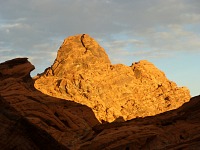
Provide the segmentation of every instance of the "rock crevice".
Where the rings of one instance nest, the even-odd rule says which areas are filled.
[[[85,34],[82,34],[81,38],[81,42],[84,48],[85,48],[85,52],[84,53],[88,52],[87,51],[87,47],[85,45],[83,39],[84,41],[84,38]]]

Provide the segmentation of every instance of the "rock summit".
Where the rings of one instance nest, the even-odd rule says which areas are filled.
[[[57,56],[52,66],[48,68],[41,74],[35,78],[35,87],[43,93],[54,97],[66,99],[82,104],[86,105],[91,108],[100,122],[108,122],[128,120],[138,117],[152,116],[163,112],[178,108],[179,107],[190,99],[190,95],[189,90],[185,87],[179,87],[173,82],[168,80],[163,72],[158,69],[151,63],[146,60],[142,60],[138,62],[134,62],[130,67],[122,64],[111,64],[111,63],[104,49],[92,38],[86,34],[81,34],[66,38],[58,51]]]

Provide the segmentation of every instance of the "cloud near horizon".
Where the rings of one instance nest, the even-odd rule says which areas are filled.
[[[0,2],[0,62],[16,57],[29,57],[31,61],[36,67],[35,73],[41,72],[53,63],[58,49],[64,39],[71,35],[83,33],[88,33],[99,42],[101,46],[105,48],[113,63],[123,63],[128,64],[132,61],[140,59],[156,58],[154,59],[172,58],[180,53],[200,54],[200,8],[200,0],[168,0],[164,1],[158,0],[141,0],[137,1],[129,0],[78,0],[18,0],[7,0]]]

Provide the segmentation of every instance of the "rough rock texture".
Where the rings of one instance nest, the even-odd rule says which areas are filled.
[[[61,98],[68,99],[89,106],[93,111],[100,122],[105,121],[111,122],[115,120],[117,121],[128,120],[137,117],[151,116],[157,114],[180,107],[182,104],[190,99],[190,94],[188,89],[184,87],[179,87],[173,82],[168,80],[163,72],[158,69],[151,63],[145,60],[135,63],[130,66],[126,66],[121,64],[113,65],[111,64],[109,59],[103,48],[93,39],[88,35],[84,34],[68,37],[70,38],[65,39],[58,52],[57,57],[54,63],[51,67],[46,69],[44,73],[36,77],[35,87],[42,92],[51,96]]]
[[[30,76],[30,71],[35,67],[27,61],[27,58],[21,58],[8,61],[4,63],[0,64],[0,135],[0,149],[3,150],[18,149],[23,150],[30,150],[45,149],[54,150],[58,149],[87,150],[93,149],[98,150],[110,149],[117,150],[167,150],[184,150],[199,149],[200,145],[200,96],[193,98],[178,109],[169,111],[155,116],[139,118],[124,122],[116,122],[104,124],[100,124],[89,107],[70,101],[56,98],[45,95],[34,88],[33,81]]]
[[[27,61],[27,58],[20,58],[11,60],[4,63],[0,64],[0,123],[1,126],[0,131],[0,149],[6,149],[4,150],[15,149],[62,149],[75,148],[79,144],[84,142],[88,140],[94,133],[91,128],[99,123],[91,109],[86,106],[70,101],[55,98],[45,95],[39,91],[34,88],[34,83],[30,75],[30,71],[34,69],[34,66]]]
[[[176,110],[172,110],[168,112],[154,116],[142,118],[133,119],[133,120],[121,123],[119,121],[118,123],[104,124],[94,127],[93,129],[98,135],[90,141],[87,142],[81,145],[80,149],[83,150],[93,149],[98,150],[108,149],[119,150],[200,150],[200,96],[193,98],[178,109]]]

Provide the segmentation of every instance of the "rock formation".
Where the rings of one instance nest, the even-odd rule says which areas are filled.
[[[86,106],[70,101],[55,98],[45,95],[34,88],[34,83],[30,75],[30,71],[34,69],[34,67],[31,63],[27,61],[27,58],[17,58],[19,59],[14,59],[1,64],[0,65],[0,126],[1,124],[0,133],[0,149],[4,150],[17,149],[22,149],[26,150],[31,149],[62,149],[75,148],[75,146],[88,140],[95,132],[93,132],[92,127],[100,123],[98,121],[95,117],[91,109]]]
[[[91,108],[100,122],[106,121],[110,122],[124,120],[129,120],[133,118],[149,116],[157,114],[180,107],[183,103],[188,101],[190,98],[189,90],[184,87],[179,87],[173,82],[168,80],[163,72],[158,69],[151,63],[145,60],[134,63],[130,66],[126,66],[121,64],[112,65],[107,55],[102,47],[93,39],[86,34],[68,37],[67,40],[66,38],[58,51],[57,57],[52,66],[46,69],[44,73],[36,77],[35,86],[37,89],[46,94],[54,97],[66,99],[82,104],[86,105]]]
[[[83,150],[93,149],[98,150],[106,149],[121,150],[121,149],[126,150],[198,150],[200,147],[200,96],[193,98],[178,109],[167,112],[154,116],[142,118],[133,119],[133,120],[121,123],[114,123],[103,125],[104,124],[94,127],[93,129],[98,135],[90,141],[87,142],[81,145],[80,149]]]
[[[34,69],[34,66],[29,63],[26,58],[17,58],[0,64],[0,138],[0,146],[1,150],[17,149],[24,150],[35,150],[39,149],[60,150],[64,149],[81,150],[95,149],[96,150],[112,149],[137,150],[150,150],[165,149],[169,150],[182,149],[199,149],[200,145],[200,96],[195,97],[176,110],[173,110],[154,116],[133,119],[125,122],[117,122],[102,124],[99,123],[91,109],[89,107],[70,101],[51,97],[42,93],[34,88],[34,83],[30,75],[30,71]],[[181,98],[177,99],[181,101]]]

